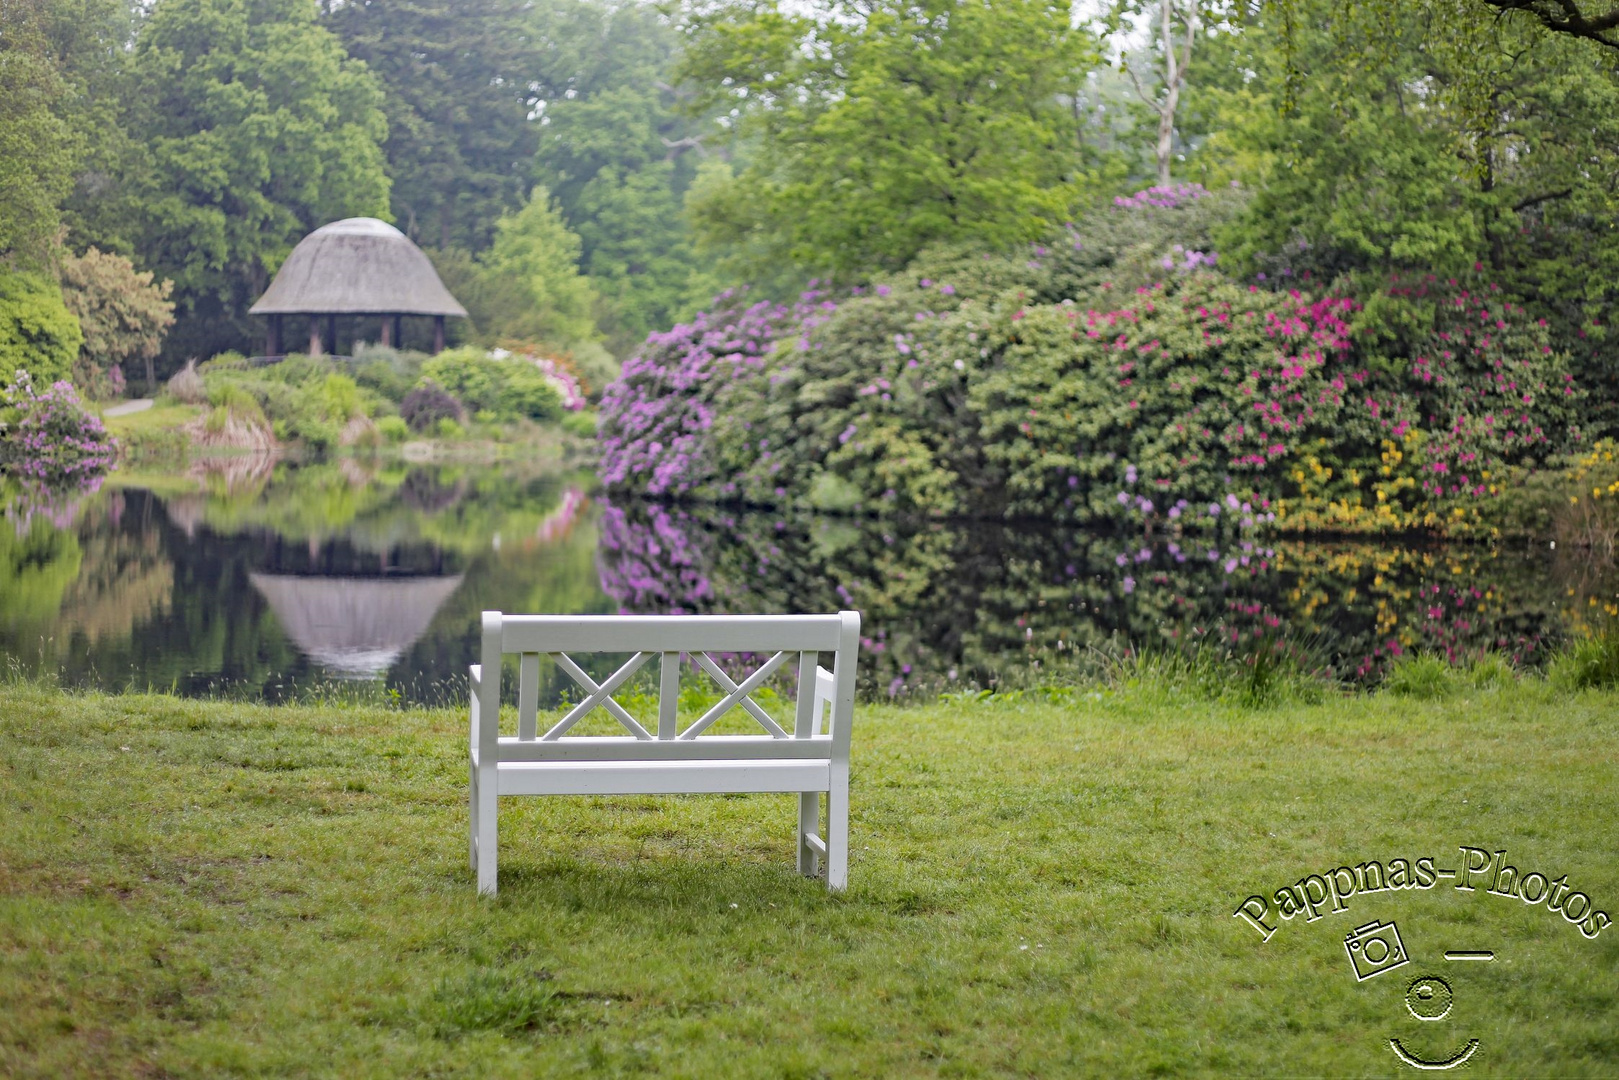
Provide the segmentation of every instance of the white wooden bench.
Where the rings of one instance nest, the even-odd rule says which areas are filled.
[[[497,887],[497,797],[504,795],[551,795],[770,792],[799,794],[798,871],[814,877],[823,857],[829,889],[846,887],[850,731],[853,719],[860,618],[851,610],[832,615],[686,616],[601,616],[511,615],[486,610],[482,623],[481,663],[470,668],[470,858],[480,893],[494,895]],[[542,733],[537,723],[541,653],[578,683],[587,696]],[[683,655],[691,657],[726,696],[681,731],[676,720]],[[654,656],[661,660],[657,717],[644,726],[612,696]],[[789,731],[750,696],[795,656],[799,667],[795,712]],[[520,654],[515,738],[499,733],[501,665],[504,654]],[[633,657],[599,685],[569,654],[634,653]],[[599,707],[616,719],[629,733],[621,736],[564,736],[584,716]],[[718,718],[736,707],[745,710],[766,732],[761,735],[703,735]],[[774,654],[738,685],[708,653]],[[827,792],[826,837],[818,835],[819,796]],[[818,652],[836,655],[831,673],[819,666]]]

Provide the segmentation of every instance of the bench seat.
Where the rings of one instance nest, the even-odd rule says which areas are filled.
[[[849,610],[830,616],[568,616],[483,614],[482,663],[470,667],[469,856],[481,894],[494,895],[497,887],[497,800],[499,796],[564,795],[790,793],[799,797],[798,870],[814,877],[824,865],[828,889],[843,889],[847,881],[849,760],[860,618]],[[576,682],[587,696],[542,733],[537,723],[541,656]],[[677,707],[682,667],[687,660],[717,684],[723,699],[681,731]],[[653,657],[661,657],[657,718],[635,718],[612,695]],[[778,722],[752,695],[796,655],[798,690],[790,723]],[[519,654],[517,737],[499,734],[501,657]],[[572,659],[569,653],[633,653],[632,659],[599,684]],[[609,713],[630,733],[622,736],[570,736],[569,729],[596,708]],[[764,735],[710,735],[703,732],[733,708],[753,717]],[[709,653],[765,655],[775,654],[738,684]],[[831,672],[819,665],[820,652],[835,653]],[[821,796],[826,796],[825,839],[819,833]]]

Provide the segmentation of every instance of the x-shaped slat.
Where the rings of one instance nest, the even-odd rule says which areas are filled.
[[[786,739],[788,735],[749,695],[760,687],[787,658],[787,652],[779,652],[740,684],[735,683],[706,653],[699,652],[692,655],[698,664],[728,692],[727,696],[708,711],[679,736],[682,741],[694,738],[727,711],[739,704],[747,711],[775,738]]]
[[[588,697],[573,708],[542,737],[542,741],[550,741],[558,738],[594,708],[601,707],[611,714],[638,739],[651,741],[654,737],[610,696],[656,653],[640,651],[605,681],[599,685],[566,654],[561,652],[551,654],[556,664],[589,693]]]

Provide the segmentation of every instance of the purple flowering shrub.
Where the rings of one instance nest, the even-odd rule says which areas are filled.
[[[882,284],[837,303],[807,293],[814,312],[778,347],[764,376],[729,387],[719,401],[723,415],[733,420],[713,432],[714,453],[723,475],[719,495],[754,505],[800,504],[831,511],[893,510],[934,515],[974,512],[983,469],[974,432],[978,420],[968,412],[957,379],[939,380],[934,362],[942,327],[953,318],[961,300],[953,284],[926,278],[907,283]]]
[[[1222,565],[1258,529],[1370,531],[1465,527],[1499,490],[1500,471],[1544,460],[1568,434],[1579,392],[1544,329],[1488,288],[1397,283],[1363,305],[1344,295],[1318,297],[1236,284],[1218,269],[1211,236],[1246,195],[1187,186],[1141,193],[1011,257],[944,249],[928,253],[905,275],[833,298],[811,290],[793,308],[737,301],[649,340],[604,397],[601,474],[609,492],[842,512],[1021,518],[1208,534]]]
[[[710,493],[718,475],[708,447],[717,416],[716,399],[730,385],[761,373],[776,337],[786,329],[796,312],[787,306],[765,302],[744,305],[742,295],[728,292],[715,299],[720,306],[666,332],[651,334],[641,349],[624,364],[620,378],[606,388],[599,409],[599,475],[608,491],[675,498]]]
[[[118,444],[105,430],[100,419],[84,410],[71,383],[59,380],[43,392],[37,391],[29,374],[19,368],[10,384],[0,388],[0,464],[20,479],[53,488],[99,484],[100,477],[115,465]]]

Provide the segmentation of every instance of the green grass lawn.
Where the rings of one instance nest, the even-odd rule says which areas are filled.
[[[1567,882],[1619,917],[1619,693],[1560,696],[1538,683],[1417,703],[1385,695],[1248,711],[1128,691],[1060,705],[995,703],[859,710],[854,738],[850,889],[839,897],[793,873],[793,800],[784,796],[503,800],[500,897],[480,901],[465,857],[465,719],[460,713],[247,706],[148,696],[70,696],[28,686],[0,688],[0,1070],[6,1076],[732,1076],[1416,1075],[1394,1057],[1389,1038],[1434,1061],[1478,1038],[1472,1076],[1619,1075],[1619,926],[1590,939],[1546,905],[1437,887],[1352,897],[1343,912],[1279,923],[1270,941],[1233,913],[1242,900],[1342,866],[1424,857],[1455,870],[1462,845],[1507,852],[1508,864]],[[1395,919],[1412,963],[1357,983],[1343,944],[1350,929]],[[1407,986],[1427,974],[1448,980],[1455,1004],[1442,1021],[1420,1022],[1405,1008]],[[1494,962],[1445,961],[1445,950],[1493,950]]]

